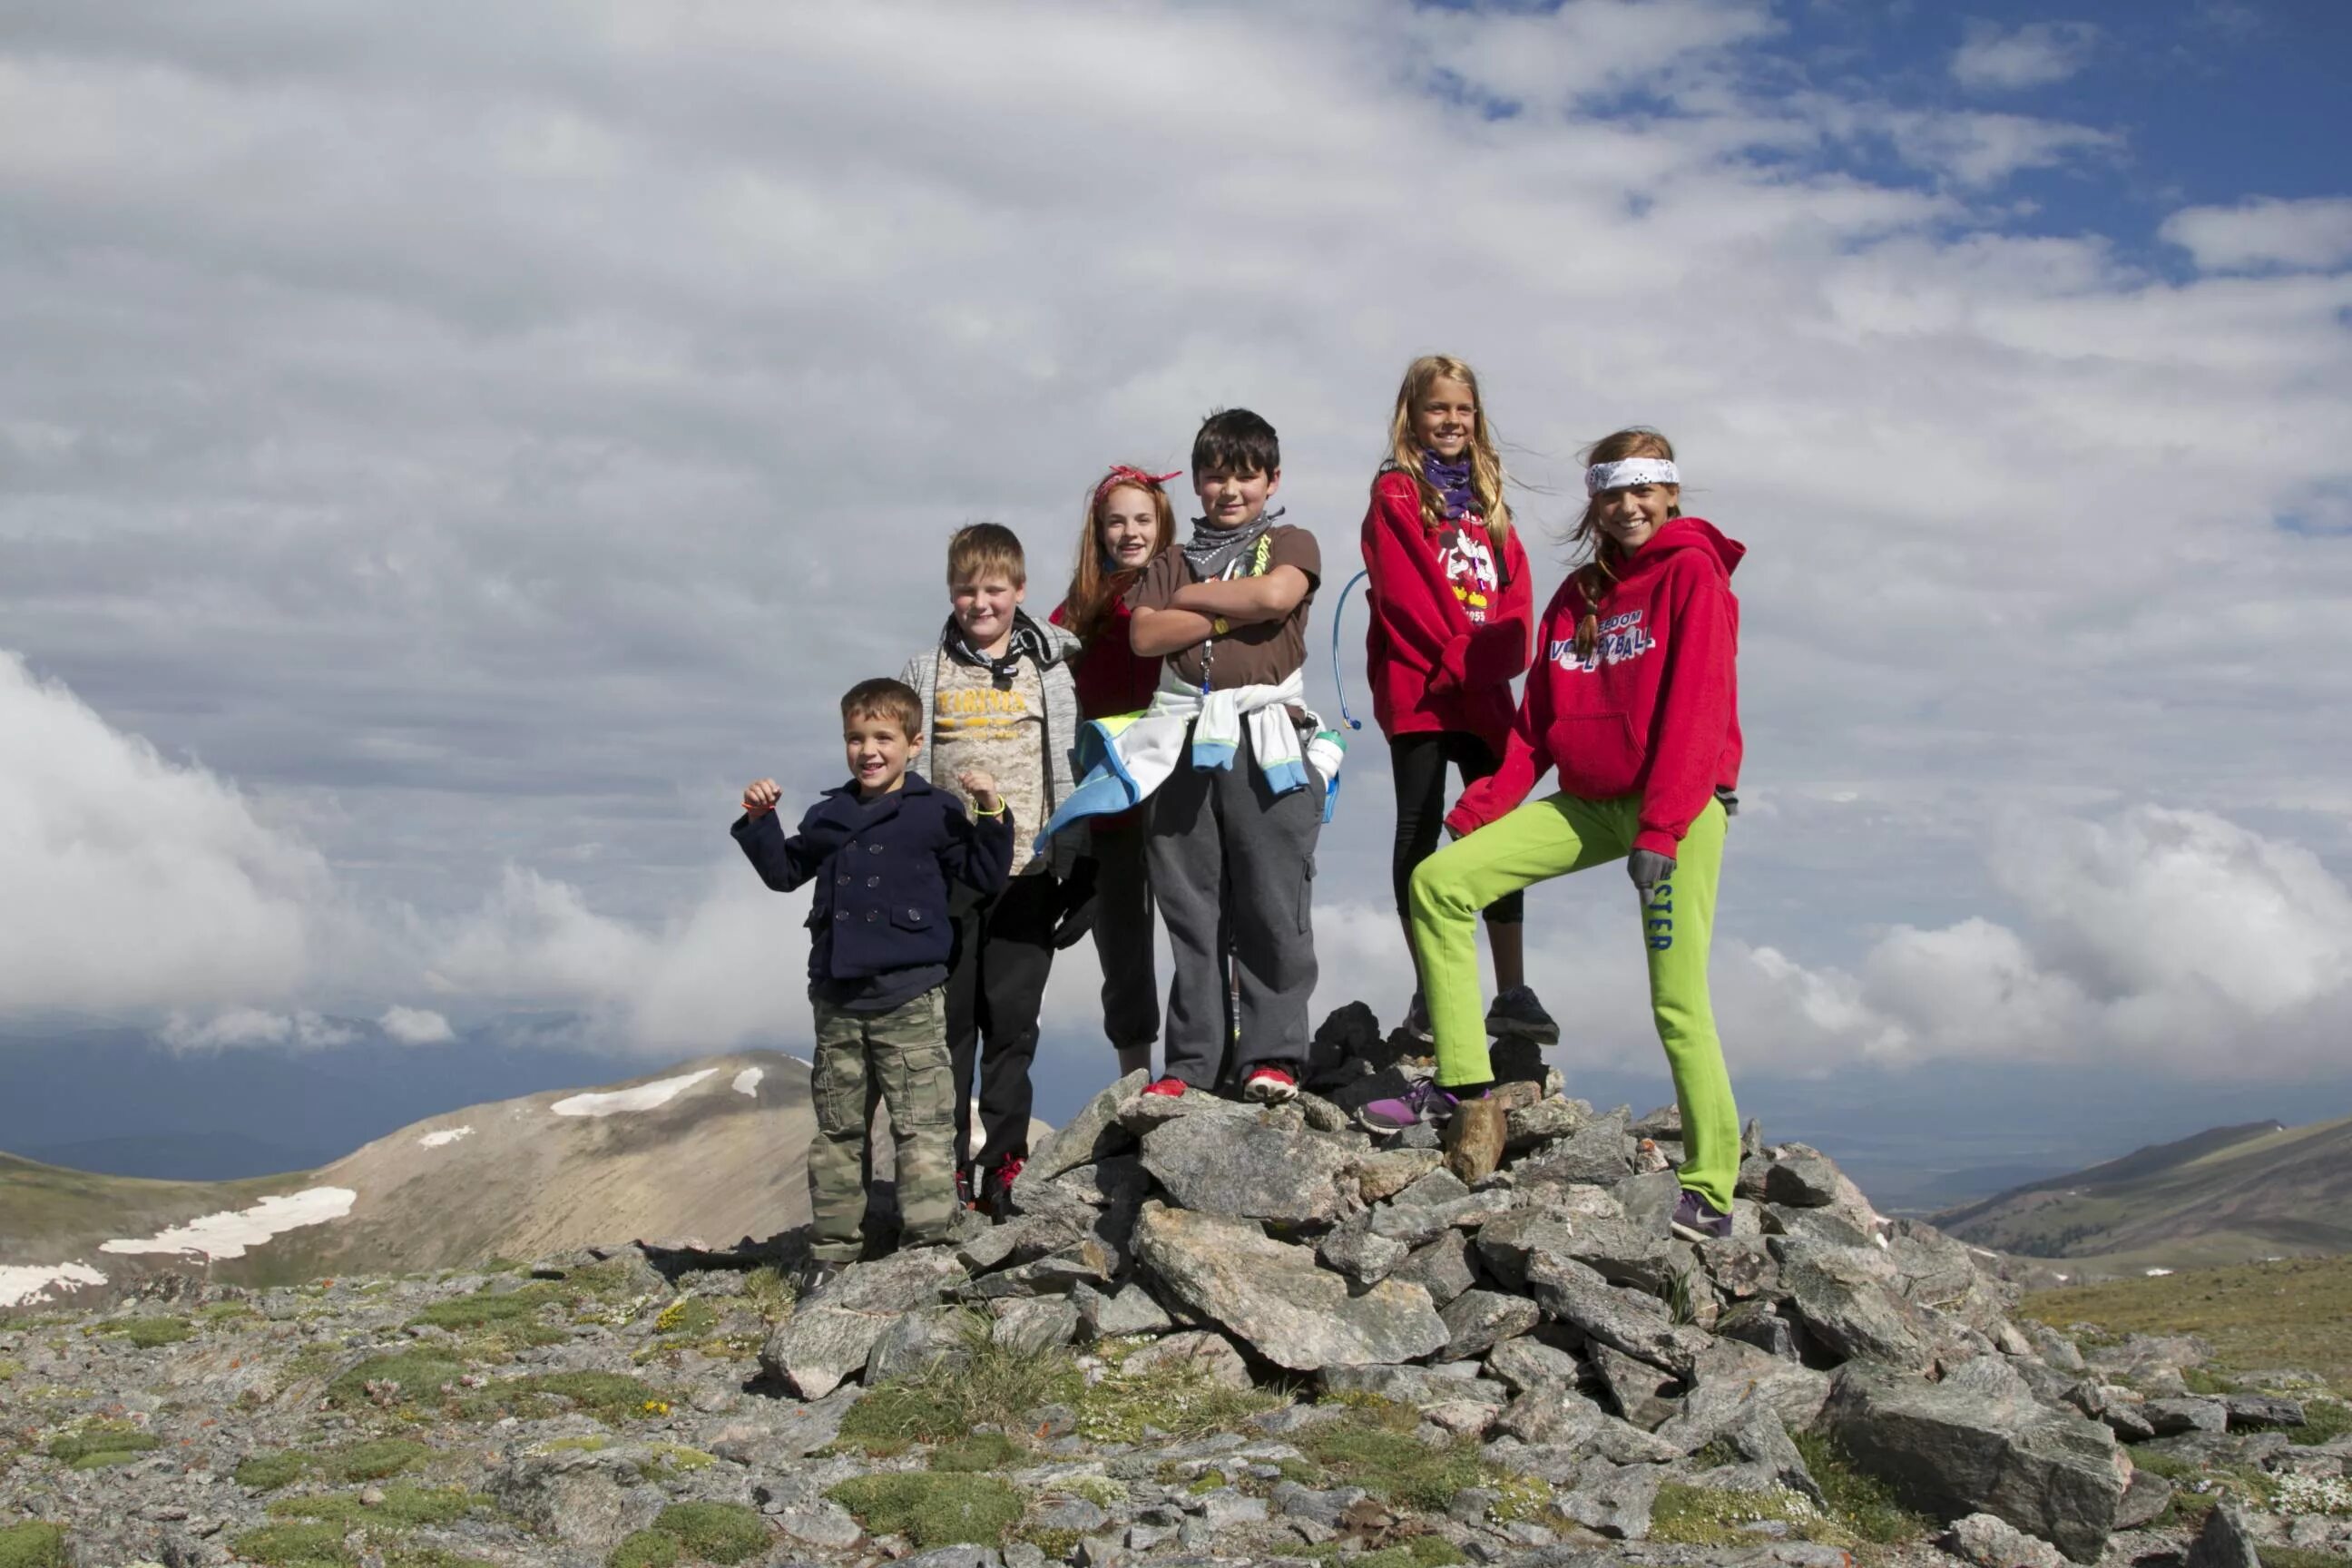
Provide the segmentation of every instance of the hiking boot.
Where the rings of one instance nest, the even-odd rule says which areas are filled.
[[[1521,1038],[1543,1045],[1558,1044],[1561,1035],[1557,1022],[1547,1013],[1530,987],[1524,984],[1508,988],[1496,996],[1486,1018],[1486,1030],[1493,1038]]]
[[[1733,1215],[1717,1209],[1702,1194],[1693,1190],[1683,1189],[1670,1222],[1670,1230],[1676,1237],[1694,1242],[1731,1237],[1733,1231]]]
[[[1189,1087],[1183,1080],[1171,1075],[1164,1077],[1148,1085],[1141,1092],[1147,1095],[1171,1097],[1180,1097],[1186,1093]]]
[[[1402,1026],[1404,1032],[1412,1038],[1423,1044],[1433,1044],[1433,1029],[1423,993],[1417,989],[1412,995]]]
[[[960,1168],[956,1173],[954,1184],[956,1205],[959,1210],[974,1210],[977,1205],[973,1189],[972,1173],[969,1168]]]
[[[1244,1099],[1259,1104],[1276,1104],[1288,1102],[1298,1094],[1298,1085],[1294,1076],[1283,1068],[1267,1065],[1253,1068],[1244,1079],[1241,1091]]]
[[[1438,1087],[1433,1079],[1414,1082],[1402,1097],[1373,1100],[1359,1110],[1359,1122],[1375,1133],[1393,1133],[1416,1125],[1442,1125],[1450,1120],[1458,1102],[1456,1097]]]
[[[1007,1157],[985,1176],[982,1183],[980,1210],[1000,1219],[1007,1217],[1013,1213],[1012,1188],[1024,1166],[1024,1157],[1016,1155]]]
[[[848,1264],[842,1260],[812,1259],[801,1271],[797,1279],[797,1300],[806,1301],[822,1292],[846,1270]]]

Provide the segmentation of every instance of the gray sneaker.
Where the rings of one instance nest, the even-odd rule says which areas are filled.
[[[1696,1191],[1683,1189],[1670,1222],[1670,1230],[1676,1237],[1694,1242],[1730,1237],[1733,1231],[1733,1215],[1715,1209],[1710,1201]]]
[[[1403,1030],[1411,1037],[1423,1044],[1433,1044],[1433,1029],[1423,994],[1418,988],[1413,994],[1402,1024]]]
[[[1526,1039],[1541,1045],[1558,1044],[1561,1035],[1558,1025],[1545,1010],[1531,988],[1524,984],[1505,990],[1496,998],[1486,1018],[1486,1029],[1492,1037]]]

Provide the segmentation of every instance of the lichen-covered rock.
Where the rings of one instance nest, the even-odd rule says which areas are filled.
[[[1894,1269],[1875,1249],[1782,1237],[1769,1244],[1791,1306],[1811,1338],[1838,1359],[1858,1358],[1906,1367],[1923,1367],[1933,1353],[1934,1341],[1916,1312],[1894,1291]]]
[[[1327,1224],[1339,1219],[1356,1202],[1349,1176],[1355,1152],[1323,1135],[1291,1131],[1260,1119],[1195,1115],[1179,1119],[1144,1135],[1142,1163],[1179,1207],[1194,1213],[1300,1224]]]
[[[2130,1465],[2106,1427],[2071,1410],[2058,1411],[2034,1402],[2014,1373],[1996,1363],[1958,1369],[1974,1375],[1932,1383],[1889,1367],[1851,1363],[1837,1374],[1824,1416],[1856,1464],[1885,1480],[1905,1503],[1948,1522],[1976,1511],[1990,1513],[2055,1545],[2075,1562],[2095,1562],[2114,1527],[2116,1510],[2129,1480]]]
[[[1484,1354],[1501,1342],[1531,1331],[1541,1316],[1532,1300],[1517,1295],[1472,1289],[1444,1306],[1439,1312],[1451,1336],[1441,1355],[1447,1361],[1459,1361]]]
[[[1172,1299],[1217,1323],[1270,1362],[1294,1371],[1314,1371],[1328,1365],[1400,1363],[1442,1350],[1450,1336],[1424,1290],[1412,1284],[1386,1279],[1356,1295],[1339,1276],[1318,1267],[1311,1250],[1273,1240],[1245,1220],[1180,1210],[1155,1203],[1145,1205],[1134,1238],[1138,1256]]]

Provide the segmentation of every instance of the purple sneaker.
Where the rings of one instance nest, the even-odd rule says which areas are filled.
[[[1456,1105],[1457,1098],[1439,1088],[1432,1079],[1415,1082],[1402,1097],[1375,1100],[1364,1106],[1359,1113],[1360,1122],[1376,1133],[1392,1133],[1421,1124],[1440,1125],[1449,1120]]]
[[[1694,1242],[1731,1237],[1733,1232],[1732,1215],[1717,1210],[1706,1197],[1693,1190],[1683,1189],[1670,1222],[1670,1229],[1675,1236]]]

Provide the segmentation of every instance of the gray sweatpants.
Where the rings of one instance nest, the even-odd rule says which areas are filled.
[[[1231,768],[1203,771],[1181,764],[1153,796],[1148,858],[1150,884],[1170,937],[1174,969],[1164,1039],[1166,1071],[1196,1089],[1213,1087],[1226,1046],[1228,979],[1221,912],[1227,913],[1239,995],[1239,1039],[1234,1054],[1236,1074],[1265,1063],[1303,1064],[1308,1052],[1308,1004],[1318,974],[1312,937],[1313,854],[1319,833],[1324,790],[1311,771],[1307,786],[1276,797],[1259,773],[1245,730]]]

